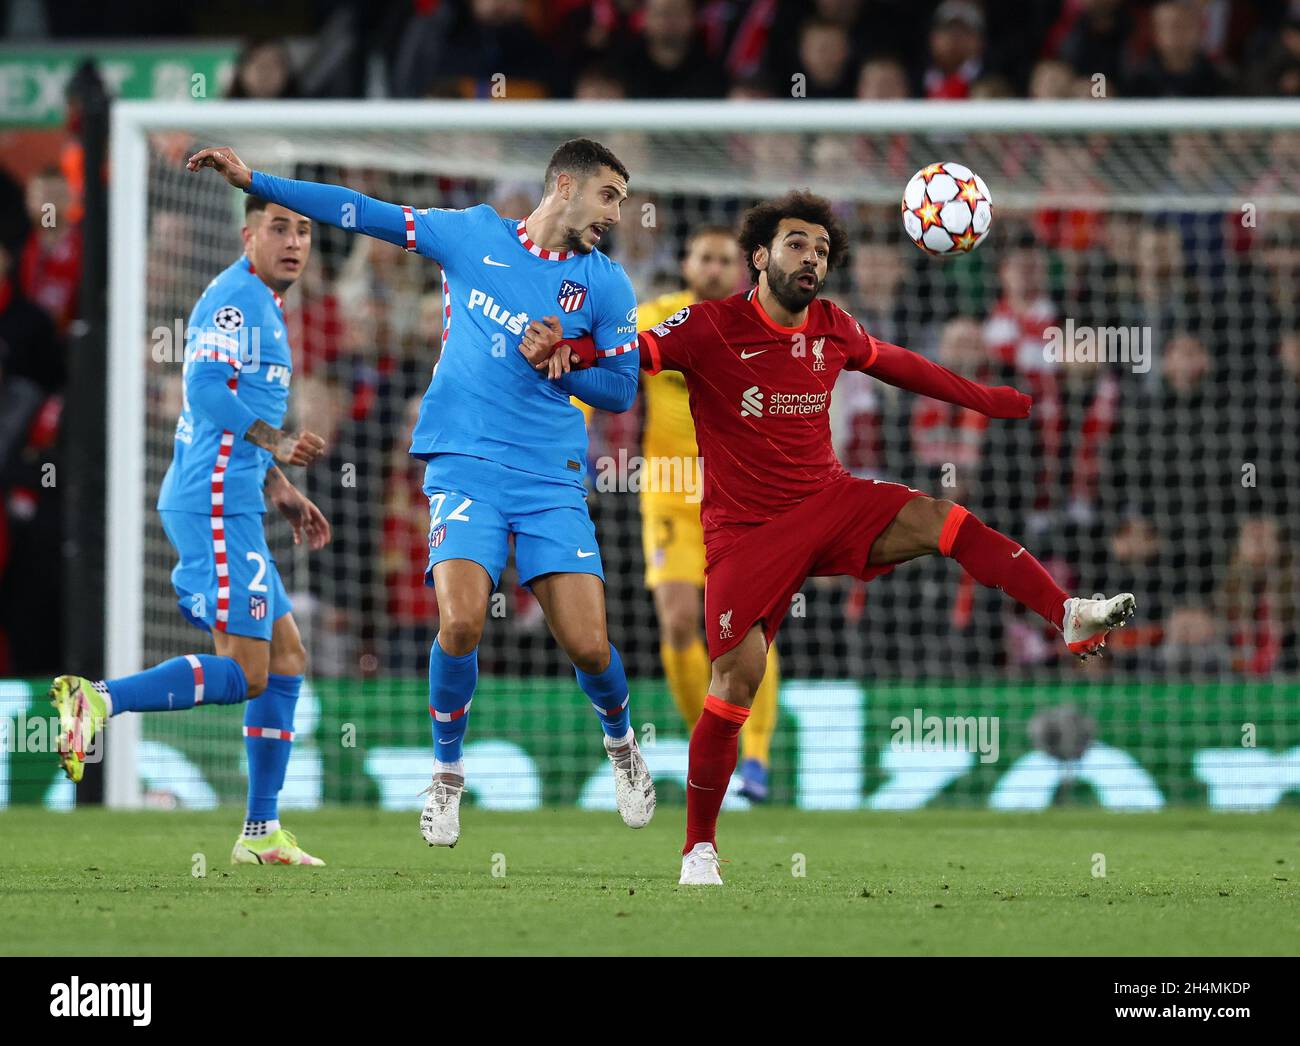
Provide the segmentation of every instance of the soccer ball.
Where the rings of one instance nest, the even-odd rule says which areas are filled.
[[[951,162],[929,164],[914,175],[905,188],[901,205],[902,221],[907,234],[917,246],[931,255],[948,256],[970,252],[984,240],[991,226],[992,206],[991,194],[982,178],[963,165]]]

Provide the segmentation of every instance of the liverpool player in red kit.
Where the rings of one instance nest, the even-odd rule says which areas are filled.
[[[692,884],[721,884],[715,840],[716,820],[737,760],[737,738],[765,669],[767,646],[773,641],[793,597],[809,576],[844,575],[869,580],[912,558],[935,553],[953,558],[981,584],[1000,589],[1062,630],[1070,650],[1084,658],[1100,650],[1109,631],[1129,618],[1136,604],[1129,593],[1106,600],[1070,598],[1026,548],[990,528],[963,507],[899,484],[854,478],[841,466],[832,449],[828,415],[832,388],[842,369],[858,370],[903,389],[1006,419],[1027,418],[1032,400],[1012,387],[983,387],[898,346],[876,340],[844,310],[818,297],[830,269],[843,260],[848,240],[825,198],[794,191],[747,212],[739,238],[755,286],[723,300],[698,302],[638,336],[642,369],[683,372],[705,468],[702,514],[706,545],[705,626],[712,668],[709,697],[690,739],[687,791],[687,829],[680,882]],[[558,336],[543,322],[531,323],[520,351],[552,376],[595,359],[589,338],[567,343],[572,352],[554,351]]]

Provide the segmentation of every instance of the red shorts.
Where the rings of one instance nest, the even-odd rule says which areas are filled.
[[[768,645],[773,641],[795,595],[809,576],[848,576],[868,580],[892,570],[892,565],[868,566],[871,547],[908,501],[924,493],[900,484],[847,477],[836,481],[790,510],[762,524],[735,529],[725,537],[723,554],[715,561],[710,553],[706,574],[704,600],[706,638],[711,661],[738,644],[755,624],[762,620]]]

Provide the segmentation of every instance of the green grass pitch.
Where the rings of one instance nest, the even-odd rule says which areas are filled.
[[[461,843],[453,850],[429,849],[418,836],[418,814],[339,808],[286,815],[285,823],[328,868],[232,867],[228,861],[240,811],[195,814],[15,809],[0,813],[0,952],[11,954],[255,954],[1209,954],[1295,954],[1300,809],[1246,816],[1190,811],[1125,816],[1081,808],[1024,816],[986,812],[818,813],[773,809],[723,815],[720,839],[726,885],[712,890],[677,886],[682,809],[663,806],[649,829],[631,832],[614,815],[555,810],[510,815],[465,808]],[[70,943],[49,933],[54,920],[76,929]],[[207,875],[195,878],[196,853],[204,855]]]

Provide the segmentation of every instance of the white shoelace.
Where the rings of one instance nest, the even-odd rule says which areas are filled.
[[[458,795],[463,789],[463,784],[458,785],[443,779],[436,779],[421,792],[419,796],[430,795],[436,808],[440,812],[445,812],[450,805],[454,795]]]

